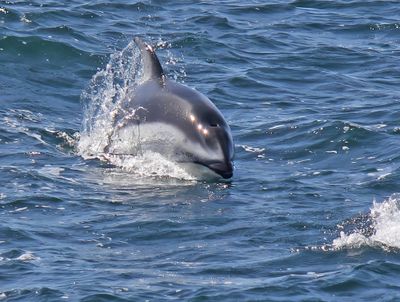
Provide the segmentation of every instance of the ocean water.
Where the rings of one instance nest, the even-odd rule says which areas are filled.
[[[398,1],[349,0],[215,1],[104,1],[1,0],[0,5],[0,218],[0,301],[350,301],[400,301],[400,88],[400,7]],[[231,181],[201,180],[158,154],[144,151],[142,156],[96,155],[95,151],[104,148],[105,139],[113,129],[108,118],[126,91],[137,85],[140,63],[133,40],[136,35],[156,46],[158,55],[169,77],[196,89],[207,95],[223,113],[232,130],[235,144],[235,173]],[[95,136],[87,137],[85,130],[88,126],[96,129]]]

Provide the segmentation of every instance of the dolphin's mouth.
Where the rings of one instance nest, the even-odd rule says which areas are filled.
[[[223,162],[212,162],[210,163],[198,163],[208,168],[225,179],[229,179],[232,178],[233,174],[233,166],[232,162],[225,163]]]
[[[234,169],[233,162],[230,161],[226,163],[224,162],[216,162],[218,161],[210,162],[206,162],[198,160],[189,161],[185,160],[187,161],[180,161],[180,163],[185,164],[193,164],[198,165],[202,167],[207,168],[207,170],[209,170],[225,179],[229,179],[232,178]]]

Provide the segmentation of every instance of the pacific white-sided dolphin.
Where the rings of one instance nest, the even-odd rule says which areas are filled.
[[[128,107],[135,109],[132,120],[136,127],[141,149],[157,152],[180,163],[191,163],[206,167],[226,179],[231,178],[233,174],[233,165],[234,147],[230,129],[223,116],[217,108],[206,96],[195,90],[184,85],[175,82],[167,78],[153,48],[138,38],[134,39],[140,50],[143,66],[143,72],[141,84],[136,87],[133,93],[125,103],[123,111],[129,112]],[[125,117],[119,120],[124,124]]]

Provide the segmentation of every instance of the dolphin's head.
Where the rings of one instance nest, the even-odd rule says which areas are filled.
[[[227,124],[211,122],[212,123],[205,124],[206,134],[204,134],[204,143],[207,149],[211,150],[216,152],[216,154],[220,154],[220,157],[211,157],[199,162],[200,164],[205,166],[224,178],[228,179],[232,177],[234,168],[233,164],[234,150],[233,142],[232,137],[229,126]]]
[[[193,162],[206,167],[227,180],[232,177],[234,168],[233,162],[234,154],[234,146],[230,128],[221,113],[213,103],[205,96],[194,90],[190,89],[193,93],[190,98],[192,106],[185,119],[188,132],[192,133],[192,138],[195,144],[187,144],[191,148],[185,152],[190,154]]]

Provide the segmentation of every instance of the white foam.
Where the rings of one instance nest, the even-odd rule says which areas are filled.
[[[129,155],[119,155],[105,154],[104,157],[112,164],[119,167],[123,170],[134,174],[138,176],[147,177],[163,177],[167,176],[173,178],[185,180],[195,180],[194,176],[188,173],[185,169],[175,162],[169,160],[158,153],[147,151],[142,154],[137,156]]]
[[[33,253],[28,251],[16,258],[16,260],[22,261],[24,262],[28,262],[33,261],[41,259],[33,254]]]
[[[31,252],[29,251],[27,251],[25,252],[19,256],[15,258],[6,258],[0,257],[0,261],[13,261],[15,260],[25,262],[29,262],[33,261],[40,260],[40,257],[36,256]],[[1,292],[0,294],[0,299],[1,297]]]
[[[30,23],[33,21],[29,19],[28,19],[24,13],[20,18],[20,21],[26,23]]]
[[[254,153],[261,153],[265,151],[265,148],[251,147],[253,146],[243,145],[238,145],[241,147],[247,152]]]
[[[374,202],[370,211],[371,227],[373,230],[373,234],[369,236],[363,234],[359,231],[355,231],[349,234],[342,232],[340,233],[340,237],[333,240],[332,248],[337,250],[342,249],[353,249],[367,246],[372,247],[379,247],[385,249],[400,249],[400,195],[395,194],[381,203]]]

